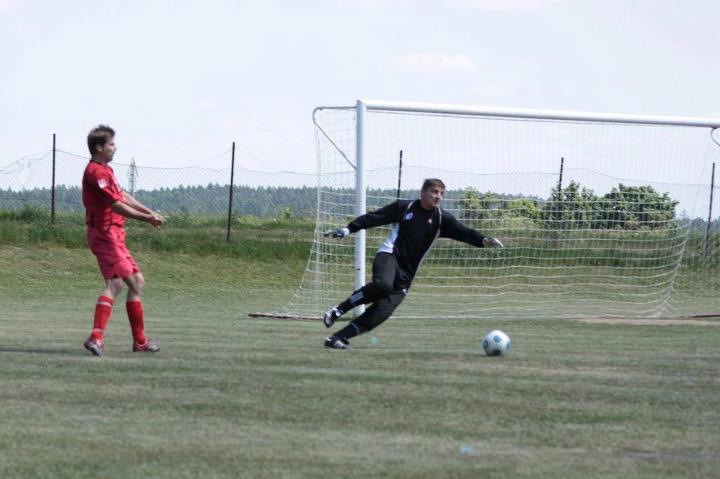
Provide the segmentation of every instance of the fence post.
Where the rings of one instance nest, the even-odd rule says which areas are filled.
[[[556,225],[559,229],[563,229],[564,226],[562,222],[563,216],[562,188],[563,177],[564,167],[564,157],[561,157],[561,162],[560,167],[558,184],[557,189],[557,201],[555,207],[557,208],[555,212],[556,220]]]
[[[227,234],[226,241],[230,242],[231,227],[232,217],[233,195],[234,172],[235,158],[235,142],[232,143],[231,166],[230,184],[229,191],[229,200],[228,213],[227,230]]]
[[[711,180],[710,189],[709,210],[707,223],[706,228],[704,250],[705,254],[707,255],[709,251],[710,243],[710,231],[712,219],[712,209],[714,188],[715,170],[715,162],[713,162],[712,167]]]
[[[53,133],[52,160],[52,167],[51,202],[51,224],[55,224],[55,211],[56,207],[55,194],[56,163],[56,135],[57,134]]]
[[[399,161],[398,180],[397,195],[397,199],[400,199],[401,191],[401,180],[402,176],[403,160],[403,150],[400,150],[399,155]]]

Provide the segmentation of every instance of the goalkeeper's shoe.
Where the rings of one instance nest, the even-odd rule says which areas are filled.
[[[99,339],[94,339],[91,337],[84,342],[84,347],[95,356],[99,356],[99,357],[103,356],[103,352],[104,344],[103,340]]]
[[[324,346],[331,349],[338,349],[345,350],[350,349],[350,344],[346,339],[333,336],[330,336],[325,339]]]
[[[334,322],[345,313],[337,307],[339,306],[334,306],[325,312],[323,318],[323,322],[326,327],[329,328],[334,324]]]
[[[487,237],[483,238],[483,244],[485,247],[500,248],[504,248],[504,246],[502,242],[498,239],[493,237]]]
[[[159,351],[159,348],[155,342],[149,338],[146,338],[145,342],[143,343],[134,342],[132,350],[134,352],[147,352],[154,353]]]
[[[345,227],[346,228],[339,228],[327,231],[324,234],[325,237],[339,238],[343,238],[349,235],[350,234],[350,230],[349,229]]]

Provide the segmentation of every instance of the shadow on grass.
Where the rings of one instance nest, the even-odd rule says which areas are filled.
[[[91,356],[87,352],[77,348],[67,349],[48,348],[26,347],[12,347],[0,346],[0,354],[5,353],[14,353],[37,354],[47,354],[52,355],[56,354],[63,355],[71,355],[76,356],[81,354]]]

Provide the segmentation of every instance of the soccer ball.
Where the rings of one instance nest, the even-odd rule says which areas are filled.
[[[507,334],[499,330],[494,330],[487,333],[484,338],[482,343],[485,353],[489,356],[502,356],[508,353],[511,347],[511,339]]]

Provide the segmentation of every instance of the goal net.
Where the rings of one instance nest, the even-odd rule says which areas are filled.
[[[478,248],[440,238],[422,263],[406,301],[395,312],[398,317],[449,318],[500,317],[656,317],[719,313],[717,215],[719,194],[715,194],[709,239],[697,220],[704,224],[710,211],[711,167],[720,156],[720,148],[712,135],[720,122],[687,118],[641,117],[522,111],[493,111],[461,107],[360,102],[354,107],[320,107],[315,112],[318,176],[317,226],[308,264],[299,288],[287,308],[289,313],[318,316],[370,278],[372,259],[390,227],[375,228],[341,240],[324,238],[322,231],[344,226],[362,211],[371,211],[398,199],[417,199],[424,178],[441,178],[448,188],[442,206],[467,226],[503,240],[505,249]]]

